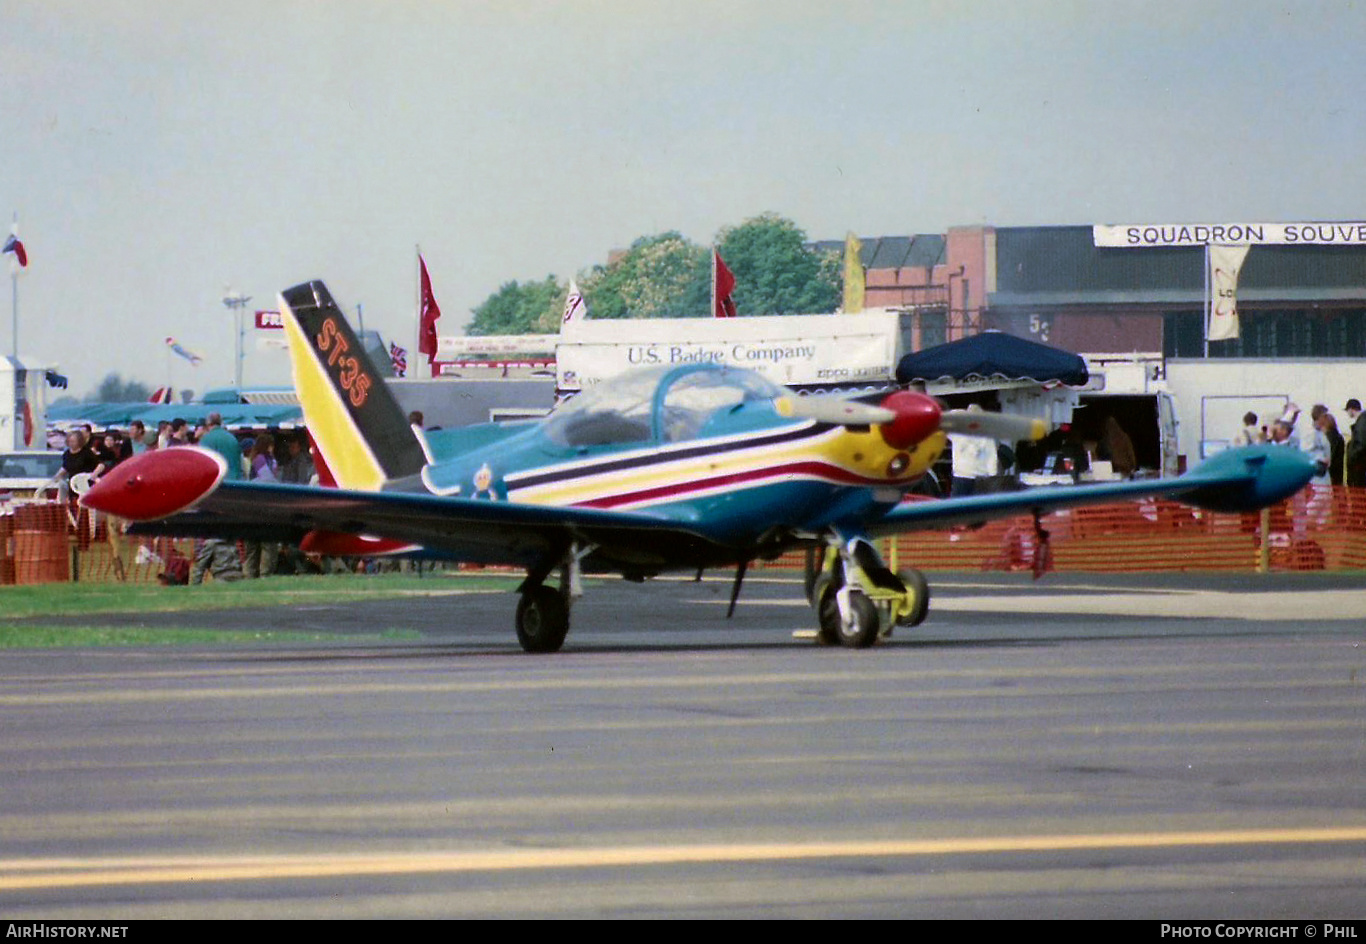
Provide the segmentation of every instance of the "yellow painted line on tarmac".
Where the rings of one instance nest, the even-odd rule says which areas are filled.
[[[986,612],[1015,614],[1053,614],[1171,618],[1213,618],[1258,621],[1366,620],[1366,590],[1315,590],[1307,592],[1261,592],[1249,594],[1199,590],[1098,590],[1094,593],[1057,594],[1042,589],[1032,592],[932,598],[931,611],[956,612]],[[739,604],[755,607],[796,607],[808,609],[810,605],[803,599],[781,600],[750,599]],[[725,600],[699,598],[685,602],[691,604],[727,605]]]
[[[805,860],[1198,847],[1366,842],[1366,828],[1300,828],[941,839],[713,844],[414,853],[172,857],[168,858],[45,859],[0,861],[0,892],[82,887],[355,877],[363,875],[404,875],[663,866],[686,864],[727,864]]]
[[[835,671],[820,667],[807,671],[772,673],[730,673],[714,675],[651,675],[632,678],[586,677],[559,677],[538,671],[495,678],[461,677],[415,681],[379,682],[345,680],[367,674],[363,671],[323,672],[326,681],[301,680],[293,684],[258,683],[233,687],[159,688],[138,686],[139,676],[133,672],[121,687],[65,691],[42,691],[42,687],[83,683],[84,678],[78,675],[5,686],[9,691],[0,692],[0,709],[27,709],[63,706],[196,702],[280,698],[422,694],[501,694],[528,691],[678,691],[741,691],[817,683],[823,684],[856,683],[865,694],[873,685],[898,682],[912,686],[936,679],[970,680],[976,678],[1024,680],[1038,679],[1071,680],[1114,676],[1115,668],[1105,665],[1051,665],[1037,668],[978,668]],[[1124,674],[1135,677],[1177,677],[1209,673],[1209,666],[1175,662],[1158,666],[1125,666]],[[1223,675],[1240,672],[1265,673],[1266,663],[1244,662],[1219,667]],[[1292,687],[1302,681],[1297,675],[1277,679],[1282,687]],[[1297,671],[1318,673],[1317,665],[1297,666]],[[289,669],[296,675],[313,674],[313,670]],[[1310,648],[1296,640],[1296,649]],[[277,672],[261,672],[268,679]]]

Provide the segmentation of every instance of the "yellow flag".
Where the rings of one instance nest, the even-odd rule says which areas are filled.
[[[851,232],[847,235],[844,260],[843,312],[848,313],[861,312],[864,307],[865,285],[865,272],[860,260],[861,241]]]

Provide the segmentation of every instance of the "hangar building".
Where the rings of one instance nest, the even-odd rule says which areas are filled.
[[[1112,392],[1169,391],[1176,407],[1183,458],[1189,463],[1223,448],[1249,410],[1269,421],[1290,401],[1307,411],[1315,402],[1328,405],[1344,427],[1343,405],[1349,396],[1366,400],[1366,223],[1247,224],[1253,242],[1240,270],[1237,293],[1241,336],[1223,341],[1206,341],[1205,308],[1208,292],[1204,242],[1212,226],[1127,226],[1107,244],[1094,226],[952,228],[944,235],[864,238],[861,254],[867,273],[866,305],[902,308],[914,312],[917,349],[993,328],[1082,354]],[[842,248],[843,243],[827,242],[821,248]]]

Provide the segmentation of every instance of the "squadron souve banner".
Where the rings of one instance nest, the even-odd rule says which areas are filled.
[[[1201,246],[1214,244],[1235,245],[1366,245],[1366,221],[1340,221],[1336,222],[1300,222],[1260,223],[1236,222],[1185,224],[1145,224],[1093,225],[1093,242],[1096,247],[1126,248]]]

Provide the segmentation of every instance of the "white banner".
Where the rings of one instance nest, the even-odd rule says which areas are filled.
[[[1149,224],[1093,225],[1093,242],[1096,247],[1118,248],[1173,247],[1189,246],[1253,244],[1276,245],[1366,245],[1366,221],[1329,222],[1248,223],[1238,222],[1187,224]]]
[[[437,347],[437,360],[449,360],[476,355],[492,355],[525,356],[540,354],[545,355],[553,353],[561,339],[560,334],[546,335],[473,336],[439,336]]]
[[[1209,322],[1207,328],[1207,340],[1214,341],[1239,338],[1240,330],[1236,293],[1239,272],[1249,250],[1250,246],[1210,245],[1208,249],[1209,281],[1211,292],[1209,303]]]
[[[712,363],[752,368],[778,384],[816,385],[884,382],[893,379],[899,344],[899,318],[895,312],[872,310],[850,315],[797,315],[715,319],[653,319],[580,322],[574,334],[566,334],[556,350],[557,384],[561,390],[583,389],[635,367]]]

